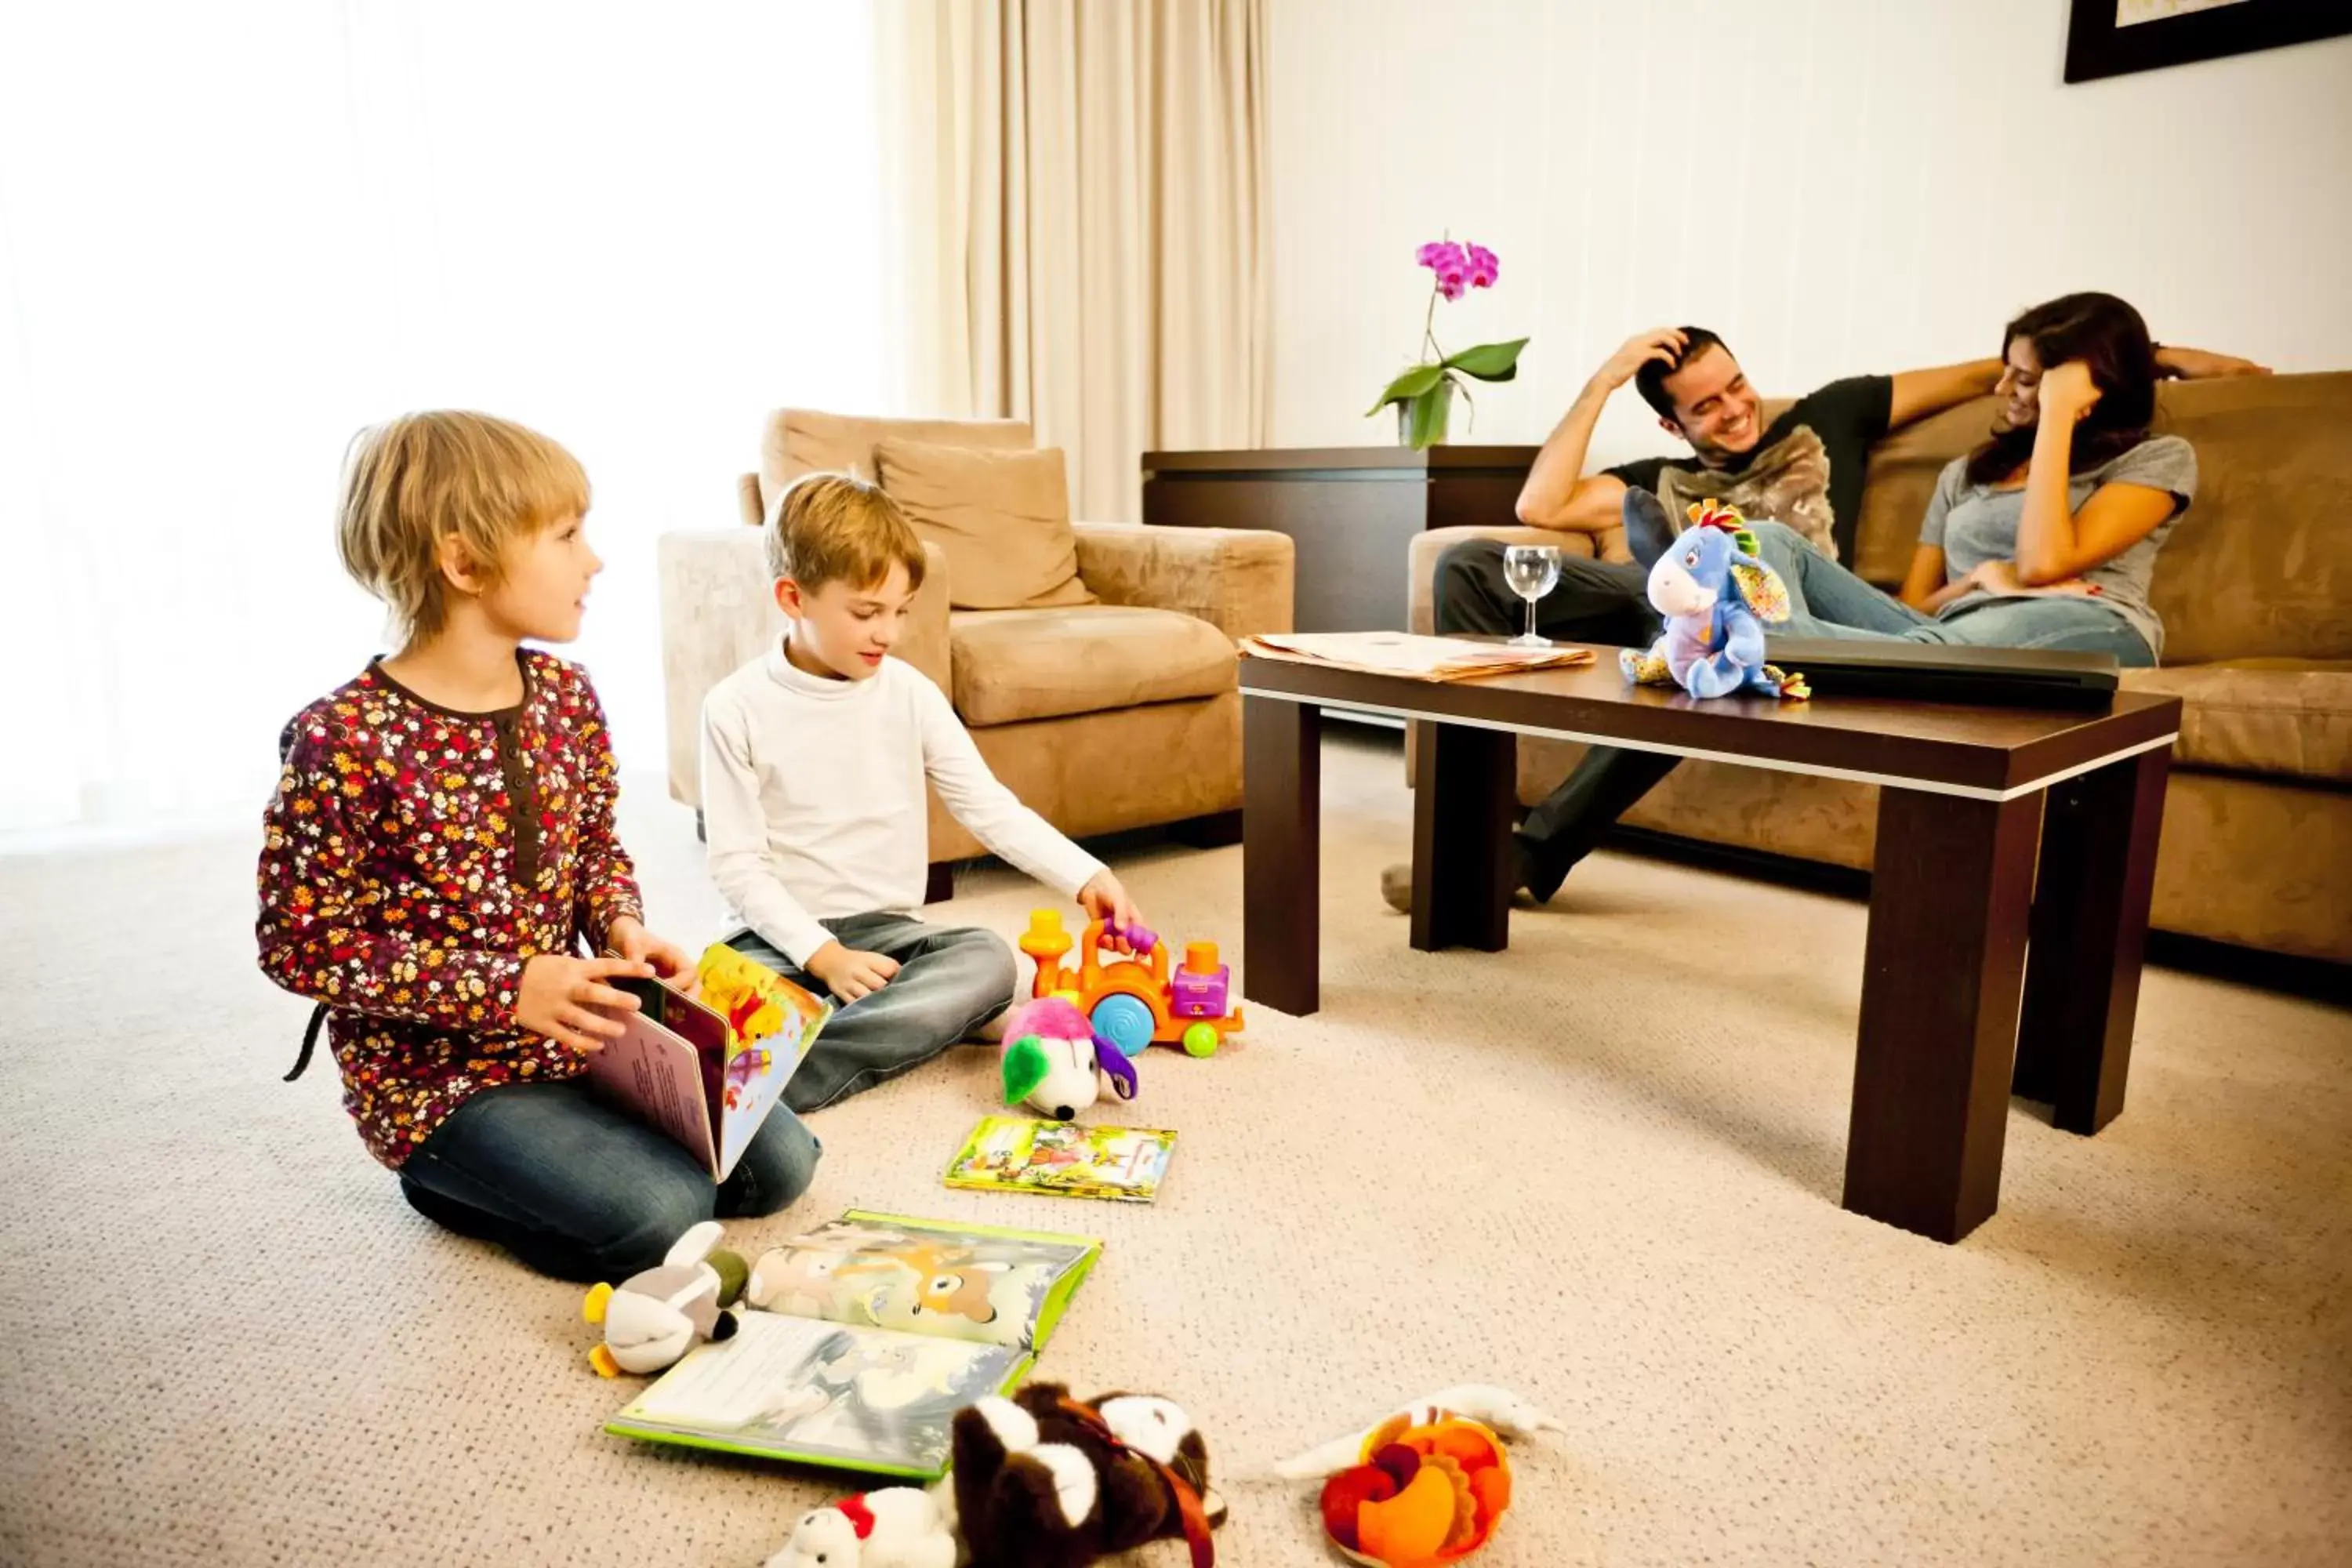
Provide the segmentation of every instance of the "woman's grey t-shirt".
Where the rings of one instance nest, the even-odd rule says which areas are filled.
[[[2125,617],[2160,658],[2164,632],[2147,597],[2155,562],[2165,539],[2187,511],[2196,488],[2198,470],[2193,447],[2179,436],[2161,436],[2147,440],[2097,467],[2074,475],[2069,481],[2069,508],[2078,511],[2098,488],[2109,483],[2130,483],[2171,492],[2177,503],[2170,518],[2119,555],[2082,574],[2103,593],[2082,602],[2104,605]],[[2024,489],[1996,489],[1969,483],[1966,457],[1954,459],[1942,472],[1919,535],[1920,543],[1944,550],[1948,581],[1956,581],[1987,562],[2014,559]],[[1978,591],[1942,608],[1938,619],[1992,601],[1998,596]]]

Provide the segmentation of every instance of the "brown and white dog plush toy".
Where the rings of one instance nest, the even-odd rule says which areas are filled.
[[[1158,1395],[1114,1394],[1078,1403],[1058,1384],[1031,1384],[1009,1400],[992,1396],[957,1414],[952,1429],[952,1495],[972,1568],[1084,1568],[1108,1555],[1161,1538],[1187,1540],[1195,1568],[1208,1568],[1215,1557],[1210,1531],[1224,1519],[1224,1506],[1209,1486],[1206,1444],[1181,1406]]]

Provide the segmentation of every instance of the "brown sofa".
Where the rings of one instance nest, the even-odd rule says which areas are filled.
[[[2158,424],[2195,444],[2201,471],[2197,500],[2159,557],[2152,599],[2167,627],[2166,667],[2125,674],[2127,685],[2177,693],[2185,700],[2158,858],[2152,920],[2159,929],[2279,952],[2352,963],[2352,373],[2165,384],[2159,391]],[[1713,763],[1687,763],[1626,816],[1630,826],[1859,868],[1871,865],[1875,826],[1875,786]],[[1994,405],[1987,398],[1902,430],[1874,448],[1864,491],[1855,569],[1889,586],[1904,574],[1938,470],[1989,429]],[[1502,528],[1435,530],[1415,539],[1409,562],[1412,627],[1431,629],[1433,567],[1445,547],[1475,534],[1535,540],[1587,553],[1592,542],[1580,536]],[[1519,795],[1531,804],[1568,774],[1581,747],[1531,738],[1519,744]]]
[[[1242,776],[1235,640],[1251,633],[1290,629],[1293,545],[1286,536],[1265,531],[1076,522],[1078,575],[1099,603],[1052,609],[950,610],[946,554],[927,544],[929,567],[899,654],[946,690],[996,776],[1048,820],[1074,837],[1180,822],[1210,837],[1237,837]],[[742,526],[668,534],[659,542],[670,791],[675,799],[698,806],[699,705],[713,684],[768,647],[783,625],[772,601],[760,530],[767,504],[792,479],[823,468],[876,474],[875,445],[887,437],[989,448],[1034,445],[1025,422],[871,419],[784,409],[769,419],[759,473],[741,476],[739,497]],[[936,868],[985,852],[932,796],[929,849]]]

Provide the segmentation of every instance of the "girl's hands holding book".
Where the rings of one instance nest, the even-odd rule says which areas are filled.
[[[596,1008],[632,1013],[640,1005],[634,995],[602,983],[612,976],[651,978],[656,972],[649,963],[620,958],[584,959],[545,953],[528,960],[523,969],[514,1016],[519,1026],[581,1053],[593,1052],[625,1031],[623,1024],[595,1012]]]
[[[611,921],[605,938],[611,950],[625,960],[649,964],[656,976],[682,994],[693,997],[699,990],[700,977],[693,960],[681,947],[650,931],[635,917],[623,916]]]

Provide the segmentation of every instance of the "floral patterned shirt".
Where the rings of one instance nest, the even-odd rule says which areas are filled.
[[[404,689],[376,665],[296,716],[281,733],[281,778],[268,811],[258,875],[260,967],[278,984],[328,1006],[330,1044],[341,1073],[344,1104],[374,1157],[395,1169],[470,1094],[510,1081],[570,1078],[583,1069],[571,1049],[518,1026],[513,1014],[527,958],[601,949],[612,921],[643,915],[631,864],[614,836],[615,771],[603,711],[583,670],[548,654],[519,652],[526,695],[513,709],[468,715],[440,708]]]

